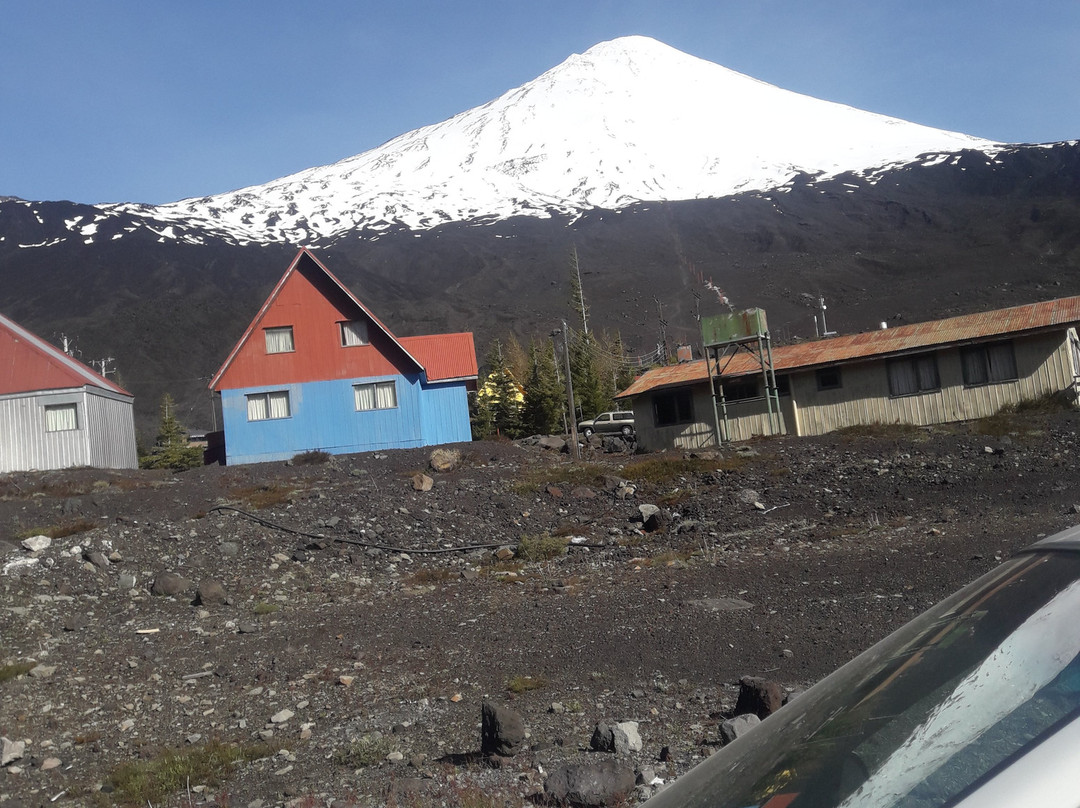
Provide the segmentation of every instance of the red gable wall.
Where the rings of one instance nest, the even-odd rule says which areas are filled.
[[[287,277],[267,309],[252,325],[246,341],[241,345],[215,386],[217,390],[418,372],[417,364],[313,262],[302,258]],[[291,353],[266,354],[264,329],[292,325],[295,351]],[[341,345],[339,321],[367,320],[370,345],[345,347]]]

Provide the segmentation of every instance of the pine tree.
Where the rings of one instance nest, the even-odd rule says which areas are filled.
[[[581,277],[580,267],[576,245],[572,249],[570,262],[571,306],[576,316],[580,317],[584,334],[589,335],[588,318],[588,307],[585,300]]]
[[[489,349],[486,363],[490,370],[485,388],[487,403],[491,410],[495,433],[506,438],[514,439],[521,436],[522,390],[507,365],[501,341],[496,340]]]
[[[564,427],[563,414],[565,407],[564,389],[556,377],[553,355],[547,350],[545,343],[533,341],[530,343],[529,358],[531,369],[525,385],[525,398],[522,414],[522,425],[524,433],[529,435],[562,433]]]
[[[611,409],[611,398],[614,391],[610,379],[605,383],[603,371],[598,360],[599,348],[593,334],[578,335],[571,347],[571,372],[574,390],[575,403],[581,413],[578,420],[591,418],[601,412]]]
[[[186,430],[175,416],[175,403],[170,393],[165,393],[160,404],[161,420],[155,444],[149,455],[140,459],[140,466],[144,468],[167,468],[180,471],[196,467],[203,464],[203,453],[200,447],[189,446]]]

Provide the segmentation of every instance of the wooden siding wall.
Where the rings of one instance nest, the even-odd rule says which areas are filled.
[[[967,387],[963,383],[960,347],[943,348],[935,352],[941,390],[899,397],[890,396],[885,359],[841,365],[842,388],[818,391],[815,370],[789,373],[791,394],[780,398],[786,433],[808,436],[822,434],[849,426],[883,424],[926,425],[976,419],[994,414],[1004,406],[1064,391],[1077,392],[1078,367],[1074,367],[1067,331],[1013,339],[1018,380]],[[651,452],[668,448],[698,449],[716,446],[711,394],[707,382],[692,386],[693,423],[664,427],[654,426],[653,395],[663,395],[671,390],[640,395],[633,401],[639,447]],[[728,404],[728,439],[738,441],[771,434],[763,398]]]
[[[380,329],[375,323],[364,315],[320,272],[311,271],[305,262],[286,282],[273,304],[253,329],[246,343],[242,346],[218,384],[218,389],[244,390],[261,385],[281,385],[335,379],[351,379],[417,372],[417,367]],[[295,351],[275,354],[267,354],[264,329],[292,326]],[[367,322],[370,345],[342,346],[339,322],[362,318]]]
[[[420,399],[421,408],[420,415],[422,434],[422,445],[436,445],[446,443],[467,442],[471,440],[471,429],[468,410],[468,395],[466,382],[423,384]]]
[[[0,398],[0,472],[60,469],[83,466],[106,468],[136,468],[137,464],[131,400],[103,392],[99,393],[77,389],[65,391],[50,391],[16,395]],[[45,405],[70,404],[77,405],[78,429],[51,433],[45,431]]]
[[[335,454],[421,446],[423,438],[420,423],[420,382],[417,376],[398,376],[255,387],[222,391],[222,412],[226,441],[226,461],[228,465],[285,460],[305,451],[320,450]],[[397,407],[383,410],[355,411],[353,383],[396,380]],[[247,394],[288,390],[290,399],[290,417],[251,422],[247,420]]]
[[[1064,331],[1013,340],[1018,380],[966,387],[963,382],[960,348],[953,347],[935,351],[941,390],[914,395],[895,397],[889,395],[886,362],[879,360],[841,366],[842,388],[818,392],[814,371],[791,374],[791,391],[797,404],[795,418],[787,423],[789,434],[818,435],[849,426],[875,424],[901,424],[926,425],[976,419],[994,414],[1004,406],[1069,389],[1074,385],[1068,342]]]

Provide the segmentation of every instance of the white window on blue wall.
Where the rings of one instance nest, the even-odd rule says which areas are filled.
[[[250,394],[246,396],[248,421],[258,421],[289,418],[291,414],[289,395],[288,391],[275,391],[266,393]]]
[[[283,327],[279,327],[267,328],[264,330],[266,349],[267,354],[271,354],[293,352],[295,348],[293,334],[293,329],[290,325]]]
[[[51,432],[78,430],[77,406],[74,402],[69,404],[47,405],[43,408],[45,412],[45,432]]]
[[[347,321],[339,323],[340,327],[341,345],[344,347],[365,345],[369,344],[367,324],[365,321]]]
[[[393,381],[358,384],[353,386],[354,393],[355,409],[361,411],[397,408],[396,383]]]

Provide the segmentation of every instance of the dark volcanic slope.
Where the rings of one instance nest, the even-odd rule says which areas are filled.
[[[400,335],[446,330],[473,330],[482,354],[488,340],[514,330],[522,338],[549,332],[567,313],[569,252],[576,245],[595,327],[619,328],[633,353],[648,351],[658,339],[660,313],[667,322],[668,342],[695,341],[695,312],[713,312],[716,304],[702,282],[711,277],[738,307],[765,307],[775,339],[813,335],[812,302],[821,294],[829,301],[829,327],[845,331],[873,328],[882,320],[911,321],[1080,293],[1080,144],[1017,147],[990,161],[980,152],[963,153],[935,166],[910,167],[883,173],[873,182],[851,175],[820,183],[804,177],[777,193],[675,203],[641,204],[619,212],[596,211],[578,219],[518,219],[490,224],[460,224],[419,232],[360,233],[320,252],[325,263]],[[157,402],[165,390],[177,396],[189,427],[212,426],[206,383],[293,256],[293,247],[177,244],[142,230],[111,239],[138,220],[105,222],[92,245],[65,230],[62,220],[93,214],[95,209],[68,203],[40,203],[35,217],[23,203],[0,201],[0,310],[43,336],[75,335],[85,360],[114,356],[123,383],[136,394],[141,427],[152,430]],[[67,237],[50,247],[18,248]]]

